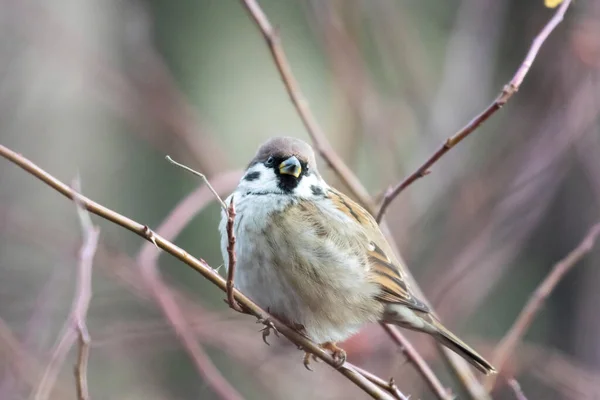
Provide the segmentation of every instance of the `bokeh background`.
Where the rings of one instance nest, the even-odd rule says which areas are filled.
[[[79,173],[85,195],[155,229],[183,198],[194,192],[190,207],[211,199],[176,238],[176,243],[216,267],[223,264],[218,245],[219,208],[196,178],[165,162],[166,153],[208,175],[224,195],[233,189],[242,169],[265,138],[285,134],[309,140],[280,80],[262,37],[238,0],[67,0],[49,3],[41,0],[0,1],[0,143],[21,153],[67,183]],[[495,116],[436,165],[431,174],[404,191],[388,211],[387,220],[401,253],[445,324],[488,357],[540,281],[600,217],[600,1],[577,0],[542,49],[519,93]],[[441,143],[487,106],[515,72],[534,37],[554,13],[542,1],[494,0],[398,1],[394,0],[263,0],[261,6],[280,33],[286,53],[310,105],[332,145],[376,198],[422,163]],[[0,399],[32,399],[69,313],[75,288],[81,233],[73,204],[9,162],[0,159]],[[88,320],[92,343],[88,378],[93,399],[219,399],[203,377],[174,329],[157,304],[135,260],[144,242],[133,234],[94,217],[102,232],[94,264],[93,295]],[[366,395],[325,365],[316,365],[312,374],[301,365],[302,354],[283,339],[271,338],[271,347],[264,346],[253,318],[236,315],[223,304],[223,293],[172,257],[160,256],[161,278],[178,303],[198,342],[223,376],[247,399],[362,398]],[[515,398],[505,379],[515,375],[529,399],[600,399],[600,251],[598,246],[559,285],[510,360],[492,395],[499,400]],[[415,399],[433,399],[432,393],[378,326],[369,326],[345,344],[351,361],[385,377],[393,376],[401,390]],[[458,398],[465,398],[429,339],[409,332],[414,344]],[[60,372],[50,399],[75,398],[72,351]],[[322,165],[327,181],[345,191],[332,172]]]

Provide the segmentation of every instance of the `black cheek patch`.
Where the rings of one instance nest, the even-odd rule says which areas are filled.
[[[312,194],[315,196],[323,196],[324,194],[323,190],[319,187],[315,185],[311,185],[310,189],[311,189]]]
[[[243,179],[246,181],[253,181],[260,178],[261,173],[259,171],[255,171],[245,175]]]

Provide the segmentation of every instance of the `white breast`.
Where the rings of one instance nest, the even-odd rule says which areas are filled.
[[[338,212],[331,211],[329,222],[330,227],[336,234],[331,237],[318,238],[314,232],[310,232],[310,225],[302,226],[296,231],[280,226],[272,226],[271,221],[275,215],[299,200],[290,196],[279,194],[250,195],[238,192],[233,195],[237,216],[234,226],[236,237],[236,252],[237,260],[235,282],[236,287],[258,304],[289,323],[303,325],[308,336],[318,343],[344,340],[359,329],[364,322],[377,320],[382,312],[382,305],[373,299],[379,288],[367,282],[364,260],[356,255],[355,249],[346,245],[343,250],[335,246],[348,242],[344,235],[353,228],[339,218]],[[222,251],[226,268],[228,264],[227,247],[226,218],[224,216],[220,225]],[[301,271],[292,267],[299,254],[306,260]],[[326,214],[330,212],[324,208],[322,212]],[[229,205],[230,197],[225,201]],[[294,237],[289,232],[295,232]]]
[[[237,261],[234,282],[236,287],[263,308],[282,315],[286,315],[294,312],[285,308],[286,298],[293,291],[286,282],[275,273],[276,266],[272,265],[272,258],[268,251],[270,245],[267,241],[265,233],[268,228],[267,222],[272,214],[282,210],[292,202],[289,198],[276,194],[265,194],[260,196],[235,193],[224,202],[229,205],[233,195],[236,217],[234,229],[236,237],[236,255]],[[225,268],[228,268],[229,263],[227,250],[228,240],[226,229],[227,218],[224,213],[219,227],[221,235],[221,249],[224,259]]]

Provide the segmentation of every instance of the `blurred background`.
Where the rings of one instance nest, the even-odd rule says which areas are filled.
[[[263,141],[277,134],[309,139],[287,95],[261,35],[238,0],[67,0],[49,3],[41,0],[0,1],[0,143],[22,154],[68,184],[79,173],[84,195],[155,229],[184,198],[188,198],[170,222],[176,243],[216,268],[223,263],[218,245],[219,207],[197,179],[165,162],[166,153],[208,175],[224,197],[234,188],[242,170]],[[387,220],[402,256],[446,325],[488,357],[538,284],[600,218],[600,0],[577,0],[542,49],[518,94],[498,114],[434,166],[432,173],[403,192],[388,210]],[[554,14],[541,1],[495,0],[398,1],[394,0],[264,0],[259,3],[279,31],[294,73],[330,142],[375,198],[418,167],[444,140],[485,108],[514,74],[536,34]],[[145,242],[130,232],[94,217],[102,231],[93,269],[93,296],[87,320],[92,340],[88,379],[93,399],[222,399],[199,370],[197,358],[182,339],[181,328],[241,395],[247,399],[363,398],[367,396],[326,365],[315,365],[313,374],[302,367],[302,353],[283,339],[270,338],[271,347],[264,346],[253,318],[234,314],[223,302],[224,294],[185,265],[168,256],[159,257],[160,283],[135,262]],[[39,386],[71,308],[76,283],[81,231],[73,204],[11,163],[0,159],[0,400],[32,398]],[[515,399],[505,379],[515,376],[529,399],[600,399],[599,245],[559,285],[508,362],[492,394],[497,399]],[[384,377],[393,376],[401,390],[415,400],[435,397],[379,326],[370,326],[344,344],[350,361]],[[407,333],[417,348],[459,398],[465,398],[428,337]],[[75,348],[62,365],[48,399],[76,398],[73,374]],[[157,287],[171,296],[189,326],[176,329],[153,294]],[[343,191],[348,191],[325,165],[320,165],[327,180]]]

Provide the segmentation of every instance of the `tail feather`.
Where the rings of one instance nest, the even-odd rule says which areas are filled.
[[[474,350],[466,344],[446,328],[438,321],[431,317],[433,321],[432,325],[434,325],[437,331],[433,336],[436,340],[462,357],[480,371],[486,375],[494,374],[497,372],[495,368]]]
[[[427,333],[434,337],[438,342],[452,350],[467,361],[484,374],[488,375],[497,373],[496,369],[480,355],[451,332],[431,313],[420,310],[416,310],[403,306],[393,305],[389,305],[384,316],[384,322],[395,324],[410,329]]]

